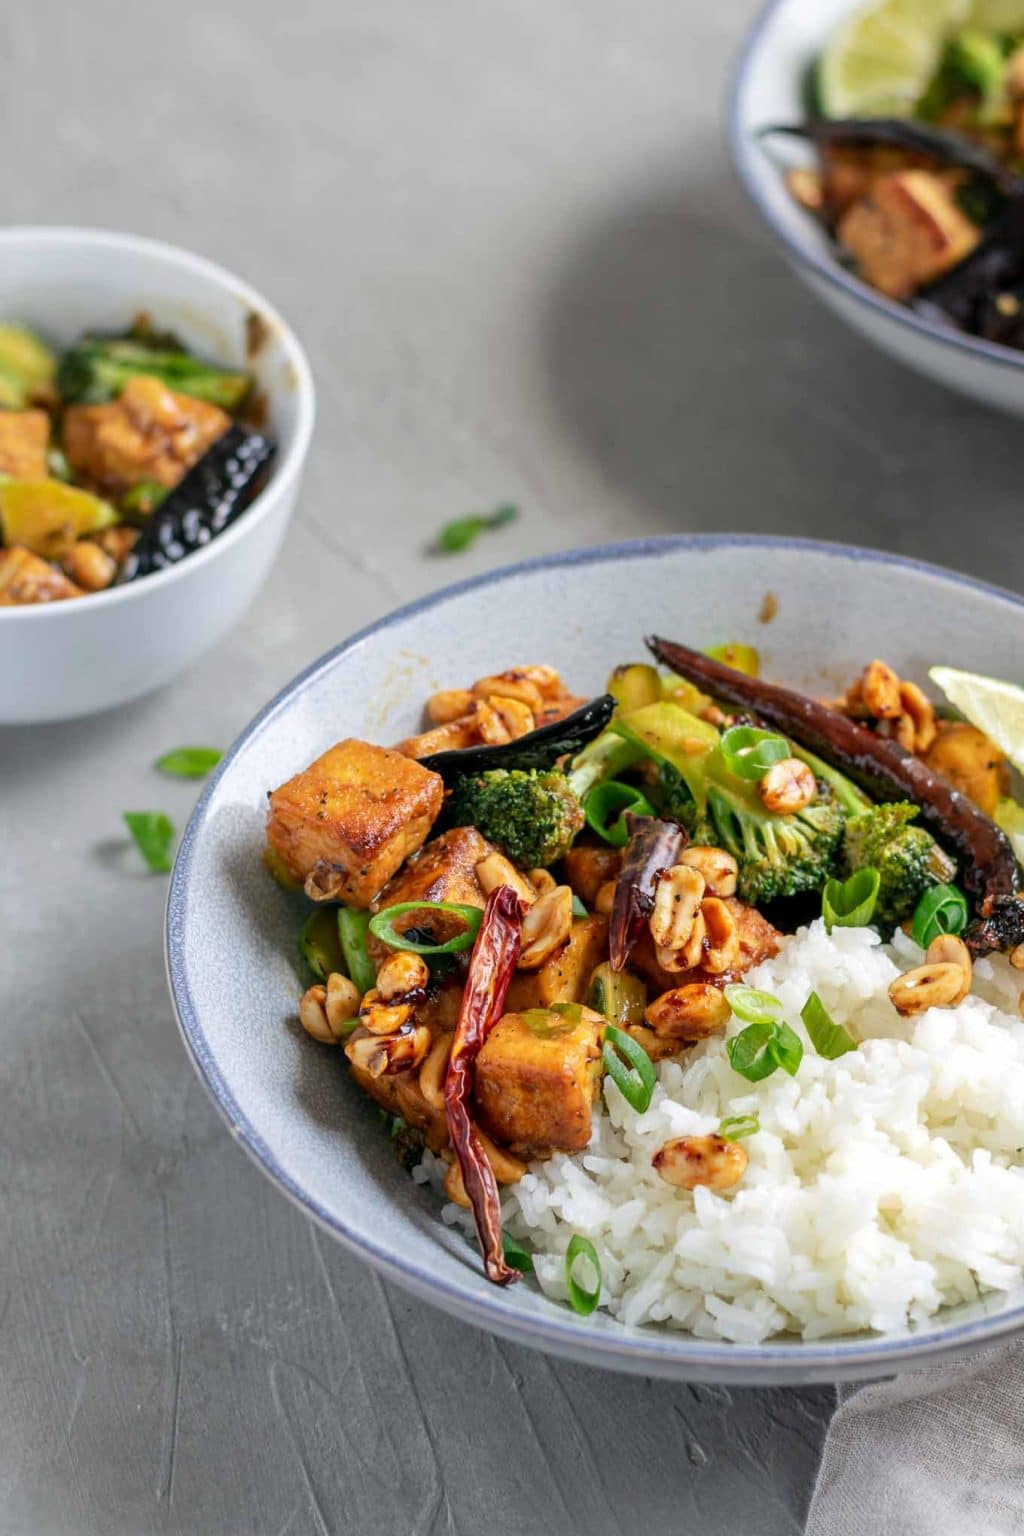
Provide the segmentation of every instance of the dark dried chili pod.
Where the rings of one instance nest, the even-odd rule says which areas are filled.
[[[987,177],[1002,191],[1010,196],[1024,192],[1024,179],[976,141],[954,130],[935,128],[916,119],[881,118],[852,118],[834,119],[815,116],[795,123],[770,125],[759,130],[759,137],[780,134],[804,138],[818,146],[859,147],[885,146],[928,157],[942,164],[969,170]]]
[[[496,769],[544,770],[551,767],[562,757],[576,754],[602,731],[610,720],[616,706],[614,696],[606,695],[594,699],[561,720],[541,727],[507,743],[492,746],[484,745],[451,750],[428,755],[419,759],[421,766],[440,774],[449,787],[458,779]]]
[[[930,318],[951,321],[962,330],[1013,346],[1021,346],[1020,304],[1000,307],[1007,295],[1013,296],[1024,284],[1024,198],[1018,197],[1011,201],[1002,215],[988,230],[982,240],[968,256],[920,292],[912,302],[916,311]]]
[[[753,709],[760,718],[840,770],[879,801],[916,801],[933,834],[960,859],[962,884],[973,900],[978,921],[967,937],[976,951],[1014,947],[1008,937],[1019,923],[1024,932],[1024,904],[1020,899],[1022,874],[1011,845],[1003,832],[963,793],[897,744],[811,698],[738,672],[686,647],[652,636],[645,641],[654,655],[676,673],[721,700]]]
[[[503,1286],[518,1280],[518,1273],[504,1261],[499,1191],[495,1176],[477,1135],[468,1109],[473,1083],[473,1065],[494,1024],[499,1020],[521,947],[523,904],[510,886],[500,886],[490,893],[471,956],[446,1075],[444,1091],[445,1111],[451,1143],[473,1213],[487,1277],[492,1283]]]
[[[677,823],[626,813],[629,840],[623,854],[621,869],[616,881],[609,927],[609,958],[612,969],[617,972],[624,970],[653,907],[655,891],[660,874],[677,863],[688,841],[688,833]]]
[[[258,494],[277,448],[271,439],[234,423],[205,453],[147,519],[145,527],[124,562],[117,583],[122,584],[174,564],[211,541],[233,523]]]

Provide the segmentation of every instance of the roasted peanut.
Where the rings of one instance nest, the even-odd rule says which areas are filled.
[[[696,1042],[723,1029],[730,1018],[730,1008],[721,989],[710,983],[691,983],[663,993],[649,1004],[645,1011],[645,1020],[657,1035],[680,1041]]]
[[[389,1036],[397,1033],[411,1019],[412,1007],[407,1003],[398,1003],[389,1005],[375,1001],[367,1002],[365,997],[359,1013],[360,1023],[374,1036]]]
[[[813,772],[809,766],[796,758],[785,758],[771,766],[759,782],[758,789],[761,800],[767,810],[775,814],[792,814],[811,804],[817,792],[817,783]]]
[[[325,1011],[328,1024],[336,1040],[343,1038],[350,1032],[350,1025],[360,1009],[360,996],[358,988],[349,978],[339,973],[331,973],[328,977],[326,988]]]
[[[741,1144],[712,1134],[677,1138],[666,1143],[652,1158],[652,1166],[667,1183],[679,1188],[691,1190],[701,1185],[715,1191],[723,1191],[732,1187],[741,1179],[748,1165],[748,1153]]]
[[[788,170],[785,179],[788,190],[795,201],[808,211],[820,213],[825,205],[825,188],[824,179],[821,173],[810,168],[799,167]]]
[[[900,696],[900,681],[896,673],[883,661],[877,659],[872,661],[865,667],[860,680],[860,689],[864,705],[870,715],[877,719],[896,719],[902,712],[903,708]]]
[[[699,870],[681,862],[673,866],[659,877],[656,887],[653,906],[648,922],[652,938],[658,948],[678,951],[685,945],[691,934],[696,916],[705,892],[705,881]]]
[[[459,689],[440,690],[432,695],[426,704],[427,717],[436,724],[441,725],[447,724],[473,712],[475,702],[473,694],[469,690]]]
[[[396,745],[395,750],[409,757],[418,758],[441,751],[462,749],[479,743],[480,739],[476,710],[471,713],[457,718],[421,734],[405,739]]]
[[[506,1185],[518,1182],[527,1170],[527,1165],[498,1146],[474,1124],[475,1134],[499,1184]],[[446,1174],[444,1184],[445,1192],[454,1203],[467,1207],[469,1203],[458,1162],[452,1162]]]
[[[702,907],[697,913],[688,939],[676,956],[683,969],[692,969],[700,965],[703,961],[706,938],[706,924]]]
[[[700,845],[691,845],[680,855],[680,863],[696,869],[703,878],[708,895],[725,898],[735,895],[738,875],[738,865],[734,857],[725,850],[715,847]]]
[[[536,900],[525,916],[522,927],[522,946],[517,967],[521,970],[536,970],[569,940],[572,926],[572,892],[568,886],[557,886]]]
[[[740,939],[736,922],[728,905],[721,898],[707,896],[700,907],[705,927],[702,963],[703,967],[712,974],[721,974],[735,965],[739,957]]]
[[[68,576],[86,591],[98,591],[109,587],[118,569],[115,560],[97,543],[88,539],[81,539],[73,544],[64,562]]]
[[[610,916],[613,907],[616,887],[616,880],[610,880],[603,883],[598,889],[594,902],[594,911],[600,916]]]
[[[326,1014],[326,989],[324,985],[314,985],[309,988],[300,1000],[299,1009],[299,1018],[303,1027],[310,1036],[321,1043],[329,1045],[338,1044],[338,1038],[329,1025]]]
[[[535,868],[528,872],[529,881],[538,895],[542,895],[555,888],[557,882],[548,870],[541,868]]]
[[[488,855],[475,866],[475,873],[477,880],[486,895],[501,886],[510,886],[525,903],[531,905],[537,900],[537,894],[529,880],[503,855],[495,851]]]
[[[438,1036],[421,1066],[418,1081],[420,1090],[427,1104],[434,1108],[440,1109],[444,1108],[444,1087],[448,1064],[455,1033],[447,1032]]]
[[[1024,942],[1014,948],[1010,953],[1008,958],[1012,967],[1019,970],[1024,970]]]
[[[482,678],[474,683],[472,691],[477,698],[483,698],[493,703],[498,698],[515,700],[526,706],[532,716],[539,712],[543,705],[542,695],[536,683],[521,673],[512,670],[505,673]]]
[[[393,1003],[426,987],[430,978],[429,966],[422,956],[409,952],[398,951],[392,954],[382,963],[376,978],[376,988],[382,1003]]]
[[[349,1060],[373,1077],[391,1075],[413,1069],[421,1064],[430,1048],[431,1039],[430,1030],[422,1026],[410,1026],[395,1034],[380,1036],[361,1031],[351,1036],[345,1046],[345,1053]]]
[[[932,1007],[946,1007],[954,1005],[964,994],[964,970],[958,963],[940,962],[924,964],[897,978],[888,989],[890,998],[897,1011],[904,1017],[915,1016]]]
[[[900,682],[900,698],[903,716],[909,719],[913,729],[914,741],[911,750],[920,754],[928,751],[934,742],[937,734],[936,716],[934,706],[919,686],[908,680]]]
[[[963,984],[959,994],[954,999],[954,1004],[959,1003],[970,992],[973,976],[973,965],[970,952],[962,939],[952,934],[941,934],[932,940],[926,952],[926,963],[931,964],[949,963],[959,965],[963,973]]]

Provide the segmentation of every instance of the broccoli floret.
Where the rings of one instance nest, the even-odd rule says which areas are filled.
[[[473,826],[521,869],[547,867],[565,853],[585,822],[580,803],[564,774],[557,770],[534,771],[498,769],[464,778],[455,785],[446,807],[446,821],[453,826]]]
[[[919,807],[909,802],[894,802],[875,806],[846,823],[843,850],[843,868],[847,875],[866,867],[877,868],[880,878],[879,893],[872,922],[886,937],[912,914],[923,892],[931,885],[947,882],[955,876],[955,865],[923,827],[911,825],[919,814]]]
[[[56,383],[62,399],[67,403],[100,404],[116,398],[131,379],[140,375],[155,376],[171,389],[218,406],[229,413],[236,411],[244,401],[252,382],[249,374],[220,369],[201,362],[164,335],[130,335],[117,337],[86,337],[64,354],[59,366]]]

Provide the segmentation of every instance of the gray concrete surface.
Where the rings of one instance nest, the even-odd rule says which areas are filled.
[[[850,539],[925,555],[1013,585],[1020,583],[1018,429],[908,375],[845,332],[804,294],[771,251],[730,177],[719,125],[729,58],[754,9],[751,0],[623,5],[610,0],[403,0],[183,1],[170,12],[109,0],[0,9],[3,217],[127,227],[190,245],[247,275],[288,313],[307,343],[319,384],[320,422],[299,518],[277,571],[245,623],[206,663],[155,697],[102,719],[0,734],[0,1524],[1,1536],[255,1536],[438,1533],[779,1536],[800,1530],[832,1394],[679,1389],[562,1365],[502,1344],[411,1303],[312,1231],[231,1144],[182,1055],[165,992],[161,952],[164,881],[140,874],[119,830],[122,808],[163,807],[184,823],[194,791],[151,772],[159,751],[188,740],[227,744],[269,695],[326,646],[399,601],[495,562],[610,536],[690,529],[769,529]],[[510,498],[522,505],[523,521],[455,561],[428,560],[422,550],[441,520]]]

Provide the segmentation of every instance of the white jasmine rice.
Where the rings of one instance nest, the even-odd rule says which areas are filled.
[[[749,972],[744,981],[777,996],[806,1050],[795,1079],[781,1071],[754,1085],[732,1072],[724,1040],[744,1027],[740,1021],[675,1061],[662,1062],[650,1108],[638,1115],[606,1077],[587,1150],[533,1163],[523,1180],[502,1192],[505,1229],[532,1250],[538,1282],[550,1297],[565,1300],[564,1252],[574,1232],[591,1239],[602,1263],[602,1305],[626,1324],[661,1324],[749,1344],[784,1331],[812,1338],[865,1329],[897,1331],[951,1304],[1016,1285],[1024,1270],[1024,1025],[1017,1004],[1023,978],[999,956],[975,964],[973,992],[959,1005],[903,1020],[886,994],[893,977],[921,961],[921,951],[901,933],[887,946],[868,928],[836,928],[829,937],[821,920],[784,941],[778,955]],[[740,1183],[724,1194],[674,1189],[653,1172],[651,1157],[671,1137],[713,1132],[725,1116],[756,1113],[761,1130],[744,1141],[750,1163]],[[817,991],[832,1017],[862,1044],[832,1062],[817,1056],[799,1017],[810,991]],[[428,1153],[414,1177],[439,1183],[445,1166]],[[468,1214],[449,1203],[444,1219],[465,1223]]]

